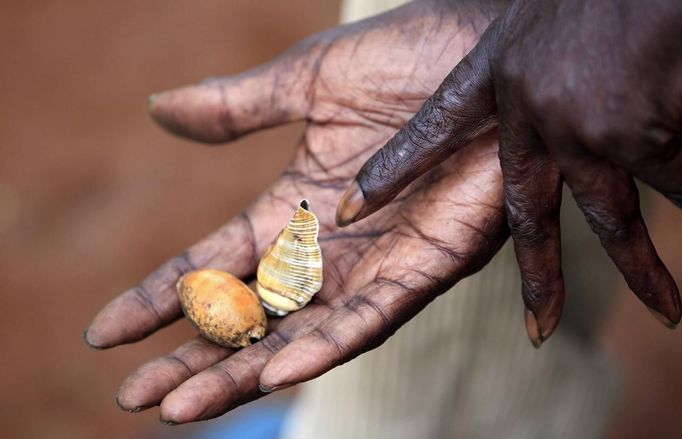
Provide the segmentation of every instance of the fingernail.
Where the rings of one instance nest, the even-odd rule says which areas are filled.
[[[341,198],[336,213],[336,222],[338,226],[343,227],[347,226],[354,222],[364,207],[366,202],[364,195],[356,180],[351,185]]]
[[[116,395],[115,400],[116,405],[122,410],[127,412],[130,413],[137,413],[148,409],[154,406],[154,405],[143,406],[139,406],[131,408],[128,408],[123,405],[120,401],[118,395]]]
[[[147,97],[147,102],[148,110],[151,111],[155,101],[157,99],[158,95],[159,94],[152,94]]]
[[[149,113],[154,116],[161,110],[163,110],[164,105],[168,105],[168,99],[173,97],[172,91],[161,91],[163,92],[153,93],[147,97],[147,108]]]
[[[91,349],[96,350],[101,350],[104,348],[95,345],[91,343],[88,339],[88,329],[85,329],[82,334],[82,339],[84,343],[88,347]]]
[[[118,407],[120,409],[124,411],[129,411],[129,409],[128,409],[122,405],[119,399],[118,395],[116,395],[115,398],[115,403]]]
[[[178,425],[178,423],[173,421],[167,420],[165,420],[161,418],[159,418],[160,423],[167,426],[173,426]]]
[[[665,326],[670,329],[676,329],[678,323],[673,321],[669,318],[661,313],[651,308],[646,307],[652,315]]]
[[[536,349],[540,347],[544,341],[537,319],[534,314],[530,309],[526,308],[525,311],[525,322],[528,335],[532,344]]]
[[[259,384],[259,388],[261,392],[266,393],[273,393],[271,392],[282,390],[292,386],[288,384],[279,385],[275,386],[268,386],[261,384]]]
[[[259,384],[259,390],[264,393],[270,393],[277,389],[275,388],[277,387],[269,387],[262,384]]]

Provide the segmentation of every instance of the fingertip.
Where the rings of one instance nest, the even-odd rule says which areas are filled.
[[[146,405],[137,405],[128,401],[118,393],[115,398],[115,403],[120,410],[125,411],[129,413],[137,413],[148,409],[154,406],[154,404]]]
[[[186,422],[189,422],[186,410],[178,404],[172,394],[170,394],[160,403],[160,422],[166,425],[175,425]]]
[[[175,134],[183,134],[177,120],[179,115],[174,109],[182,105],[177,101],[183,101],[182,97],[186,92],[186,87],[175,90],[167,91],[152,94],[147,97],[147,109],[149,114],[154,121],[163,128],[168,131]]]
[[[202,401],[189,401],[174,391],[169,394],[161,401],[160,408],[160,422],[166,425],[174,425],[197,421],[203,419],[202,414],[196,409],[199,407],[203,407]]]
[[[301,119],[309,110],[309,101],[303,97],[308,96],[302,88],[306,81],[298,75],[295,79],[290,66],[286,68],[271,66],[267,68],[257,68],[239,75],[210,80],[151,95],[148,99],[149,112],[152,118],[169,132],[194,140],[206,143],[220,143],[232,141],[248,133]],[[292,80],[292,88],[287,88],[282,86],[286,76]]]
[[[100,329],[102,319],[99,314],[98,314],[89,327],[85,329],[82,335],[82,339],[88,348],[98,351],[110,349],[116,345],[111,343],[111,340],[107,336],[105,331],[101,331]]]
[[[104,350],[116,346],[119,335],[120,328],[111,324],[113,320],[112,313],[112,308],[117,306],[120,302],[120,298],[116,298],[101,310],[95,317],[88,328],[83,332],[83,340],[86,345],[92,349],[97,350]]]
[[[130,410],[126,407],[124,405],[121,401],[118,394],[117,394],[114,399],[114,401],[118,408],[123,411],[128,411]]]
[[[534,348],[538,349],[544,341],[544,339],[540,330],[539,325],[535,316],[532,310],[526,308],[524,314],[525,324],[528,336]]]
[[[658,282],[652,286],[634,288],[631,286],[632,290],[638,295],[649,311],[654,317],[666,327],[670,329],[676,329],[682,317],[682,306],[677,285],[662,261],[658,260],[659,265],[658,269],[659,273],[655,277]],[[654,291],[654,294],[647,296],[648,295],[638,293],[638,291]]]
[[[563,287],[563,282],[557,288],[561,288],[550,296],[549,300],[540,305],[536,304],[533,309],[526,305],[524,316],[525,323],[528,335],[534,347],[538,348],[551,337],[558,326],[563,308],[563,300],[564,296]],[[525,297],[529,297],[526,293]]]
[[[285,347],[267,362],[259,378],[259,387],[261,391],[268,393],[286,388],[316,378],[333,367],[338,360],[338,353],[318,337],[308,334],[296,340]]]
[[[157,98],[158,94],[152,94],[147,97],[147,109],[150,114],[153,114],[154,110],[154,105]]]
[[[119,387],[115,400],[117,405],[123,410],[133,413],[138,412],[157,405],[161,399],[170,390],[160,388],[156,385],[155,376],[149,376],[154,369],[149,367],[149,365],[144,365],[131,375],[127,377]]]
[[[680,303],[680,299],[679,292],[676,291],[675,296],[674,294],[675,304],[675,309],[672,315],[671,321],[673,322],[676,327],[682,319],[682,304]]]
[[[264,393],[270,393],[276,390],[276,388],[272,387],[270,387],[261,383],[260,385],[259,383],[259,390]]]
[[[293,370],[287,366],[286,357],[284,357],[284,362],[278,359],[278,354],[267,363],[259,378],[259,389],[265,393],[269,393],[289,387],[295,383],[296,378]]]
[[[367,215],[361,215],[366,205],[366,200],[363,192],[357,181],[355,179],[346,191],[342,196],[337,207],[336,216],[336,222],[339,227],[345,227],[362,218]]]
[[[549,302],[539,317],[540,319],[540,327],[542,331],[542,336],[545,341],[552,335],[558,326],[562,314],[565,295],[563,281],[561,280],[558,286],[554,286],[554,292],[550,298]]]
[[[646,307],[652,315],[667,328],[672,330],[676,329],[679,322],[678,318],[676,322],[667,316],[651,308]]]
[[[177,271],[186,268],[170,262],[153,274],[156,284],[153,291],[147,291],[138,286],[127,291],[115,298],[101,309],[94,318],[83,337],[84,342],[95,349],[108,349],[120,345],[139,341],[160,328],[169,324],[181,316],[181,309],[178,297],[174,290],[169,287],[162,289],[162,284],[167,280],[161,276],[177,276]]]
[[[682,317],[682,308],[680,304],[680,297],[675,284],[673,282],[673,289],[670,294],[669,301],[665,306],[660,306],[658,310],[648,305],[647,308],[654,317],[666,327],[673,330],[676,329]]]
[[[292,386],[287,384],[276,386],[270,387],[266,385],[260,384],[259,385],[259,390],[264,393],[268,394],[277,391],[283,390],[290,387]]]
[[[159,97],[164,95],[164,91],[159,93],[152,94],[147,97],[147,112],[152,119],[152,120],[165,129],[169,130],[169,128],[165,119],[162,115],[163,113],[157,110],[157,102]]]
[[[229,404],[223,394],[222,384],[219,380],[202,377],[198,375],[186,381],[164,396],[159,405],[161,420],[175,424],[182,424],[211,418],[226,412],[222,409]]]
[[[93,350],[102,350],[106,348],[102,347],[101,347],[97,345],[90,341],[89,336],[89,328],[87,328],[83,331],[82,336],[82,340],[85,345],[89,348]]]
[[[206,143],[216,143],[230,140],[237,136],[229,127],[225,100],[220,91],[220,85],[211,83],[186,86],[172,90],[153,94],[147,98],[149,113],[155,122],[171,133]]]

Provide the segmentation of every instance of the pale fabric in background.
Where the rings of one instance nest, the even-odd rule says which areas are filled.
[[[399,6],[408,3],[410,0],[344,0],[341,5],[340,18],[341,22],[345,23],[365,18]]]
[[[598,438],[603,429],[615,397],[617,380],[611,366],[596,353],[592,345],[594,333],[609,299],[610,282],[615,273],[569,195],[565,194],[562,214],[564,267],[569,295],[562,323],[552,338],[539,351],[531,347],[525,332],[519,273],[509,242],[483,271],[461,282],[436,300],[380,347],[302,386],[300,395],[290,416],[283,436],[287,439],[354,438],[508,438]],[[385,0],[349,0],[344,2],[341,13],[343,21],[353,21],[406,2]]]

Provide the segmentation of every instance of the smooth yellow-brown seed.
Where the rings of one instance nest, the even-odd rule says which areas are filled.
[[[212,269],[203,269],[190,272],[181,277],[177,284],[177,289],[182,307],[186,316],[205,338],[223,346],[236,348],[249,346],[259,340],[265,335],[267,323],[265,314],[257,295],[244,283],[228,273]]]

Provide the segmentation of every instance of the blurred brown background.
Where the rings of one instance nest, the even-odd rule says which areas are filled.
[[[81,342],[81,333],[99,308],[166,259],[214,229],[248,203],[286,165],[301,127],[289,127],[252,136],[223,148],[210,148],[174,138],[158,129],[146,115],[146,95],[214,75],[236,73],[265,61],[306,36],[336,24],[339,3],[308,0],[91,2],[69,1],[3,2],[0,23],[0,251],[2,371],[0,385],[2,437],[41,438],[105,438],[138,437],[142,432],[169,431],[158,423],[156,410],[133,416],[116,408],[113,397],[120,381],[142,362],[168,352],[194,332],[183,322],[138,345],[102,352],[89,351]]]
[[[118,410],[113,401],[117,386],[126,375],[144,361],[168,352],[194,332],[184,323],[176,324],[145,342],[105,352],[89,351],[80,341],[81,332],[100,307],[166,259],[214,229],[248,203],[286,164],[301,126],[292,126],[254,135],[222,148],[203,147],[166,135],[146,117],[145,99],[148,94],[214,75],[238,72],[263,62],[309,34],[336,24],[339,2],[310,0],[92,2],[68,1],[3,2],[0,24],[0,281],[2,372],[0,379],[0,420],[5,438],[85,438],[158,437],[171,431],[157,423],[157,410],[132,415]],[[629,387],[612,426],[611,437],[678,437],[682,427],[682,333],[662,330],[628,294],[624,298],[603,332],[606,351],[619,358]],[[678,280],[682,280],[682,214],[655,197],[651,228],[661,254]],[[190,431],[191,427],[174,427],[172,435]]]

